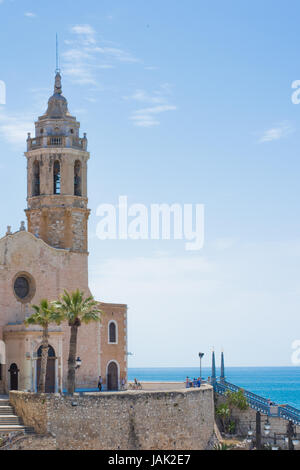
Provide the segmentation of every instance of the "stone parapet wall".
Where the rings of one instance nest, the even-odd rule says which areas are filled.
[[[91,449],[95,450],[108,449],[206,449],[214,433],[214,413],[213,390],[210,386],[206,385],[199,389],[148,392],[144,391],[108,392],[69,397],[51,394],[34,394],[26,392],[10,392],[10,400],[17,413],[23,420],[25,425],[33,426],[38,433],[54,435],[58,449]]]

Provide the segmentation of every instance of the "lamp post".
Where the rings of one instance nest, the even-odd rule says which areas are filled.
[[[200,365],[200,378],[202,381],[202,366],[201,362],[204,355],[204,353],[200,352],[199,351]]]
[[[294,450],[294,446],[293,441],[294,431],[293,422],[291,421],[290,420],[287,426],[287,430],[288,446],[288,450]]]
[[[81,364],[82,361],[81,361],[80,357],[77,357],[76,362],[76,367],[75,368],[76,370],[80,368]]]
[[[259,411],[257,411],[256,416],[256,448],[257,450],[261,450],[261,415]]]

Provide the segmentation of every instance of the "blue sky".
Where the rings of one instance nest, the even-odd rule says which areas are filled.
[[[1,205],[0,226],[3,236],[9,223],[17,231],[26,205],[26,163],[24,155],[27,132],[33,131],[33,121],[45,111],[47,100],[52,93],[55,67],[55,33],[59,35],[63,88],[71,113],[76,115],[89,139],[89,206],[92,210],[89,227],[90,285],[96,297],[104,301],[129,303],[129,345],[131,366],[192,366],[198,364],[198,350],[205,351],[205,366],[213,346],[218,354],[223,346],[229,366],[291,365],[292,342],[300,338],[299,305],[300,296],[299,177],[300,107],[292,103],[292,82],[300,78],[299,31],[300,4],[295,1],[214,1],[132,0],[43,2],[22,0],[0,0],[0,80],[5,81],[7,89],[6,105],[0,105],[0,133]],[[127,195],[129,203],[200,203],[205,205],[205,246],[200,252],[186,252],[183,241],[100,241],[96,236],[96,207],[102,203],[117,204],[119,195]]]

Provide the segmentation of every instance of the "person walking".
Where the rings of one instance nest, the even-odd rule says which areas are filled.
[[[102,381],[103,383],[102,378],[103,377],[99,376],[98,385],[97,385],[100,393],[102,390]]]

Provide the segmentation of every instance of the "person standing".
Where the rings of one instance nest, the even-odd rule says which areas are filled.
[[[100,393],[102,390],[102,381],[103,383],[102,378],[103,377],[99,376],[98,385],[97,385]]]
[[[124,378],[122,378],[121,383],[121,390],[125,390],[125,383],[126,383]]]

